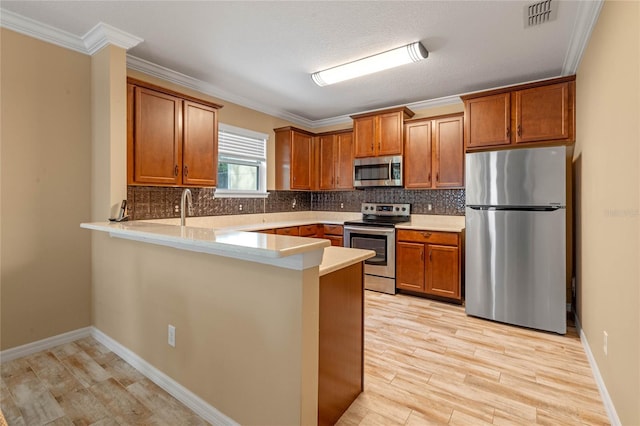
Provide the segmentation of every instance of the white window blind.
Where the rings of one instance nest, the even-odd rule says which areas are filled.
[[[266,161],[266,143],[268,136],[264,134],[219,123],[218,148],[219,157],[229,157],[238,159]]]
[[[268,135],[250,130],[219,123],[218,142],[218,187],[216,191],[216,196],[239,197],[266,197],[266,147]]]

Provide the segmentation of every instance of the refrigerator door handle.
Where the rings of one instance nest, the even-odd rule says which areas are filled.
[[[482,211],[482,210],[489,211],[528,211],[551,212],[556,211],[560,209],[565,208],[564,206],[519,206],[489,206],[471,205],[467,205],[468,208],[475,210]]]

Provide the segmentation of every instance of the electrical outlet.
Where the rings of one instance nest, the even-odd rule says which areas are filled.
[[[603,348],[605,356],[608,355],[608,333],[605,331],[603,331]]]
[[[172,325],[168,325],[168,344],[173,347],[175,347],[176,330],[174,326]]]
[[[344,207],[344,203],[340,203],[340,209],[343,209]]]
[[[432,204],[428,203],[430,204],[427,204],[427,209],[428,211],[432,211],[433,207]]]
[[[242,211],[243,209],[243,205],[241,204],[239,204],[239,211]]]

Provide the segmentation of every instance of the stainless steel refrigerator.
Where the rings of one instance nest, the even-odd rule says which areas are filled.
[[[466,154],[466,212],[465,301],[467,314],[506,323],[565,334],[566,327],[566,147],[547,147],[472,153]]]

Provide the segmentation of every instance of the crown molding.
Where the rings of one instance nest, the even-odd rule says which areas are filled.
[[[4,9],[0,9],[0,26],[37,39],[88,55],[92,55],[108,44],[112,44],[127,50],[139,44],[143,39],[101,22],[97,24],[83,36],[79,37],[73,34],[41,22],[34,20]]]
[[[143,41],[143,39],[102,22],[99,22],[81,38],[88,54],[92,55],[107,45],[111,44],[127,50],[136,46]]]
[[[83,41],[78,36],[24,16],[15,13],[2,8],[0,8],[0,26],[28,36],[85,54],[87,54],[87,50]]]
[[[309,127],[313,127],[314,121],[299,116],[291,113],[270,107],[252,100],[229,92],[214,85],[170,69],[128,54],[127,57],[127,67],[134,70],[177,84],[220,99],[226,101],[292,122],[301,126]]]
[[[280,118],[303,127],[313,129],[342,124],[351,124],[352,120],[349,114],[318,120],[312,120],[284,111],[273,108],[223,90],[211,84],[134,56],[127,54],[127,67],[154,77],[180,85],[217,98],[226,101]],[[418,110],[462,103],[458,95],[451,96],[408,104],[409,108]]]
[[[598,18],[605,0],[596,0],[594,1],[581,1],[578,6],[578,11],[571,39],[566,54],[562,69],[562,76],[566,76],[576,74],[578,67]]]

